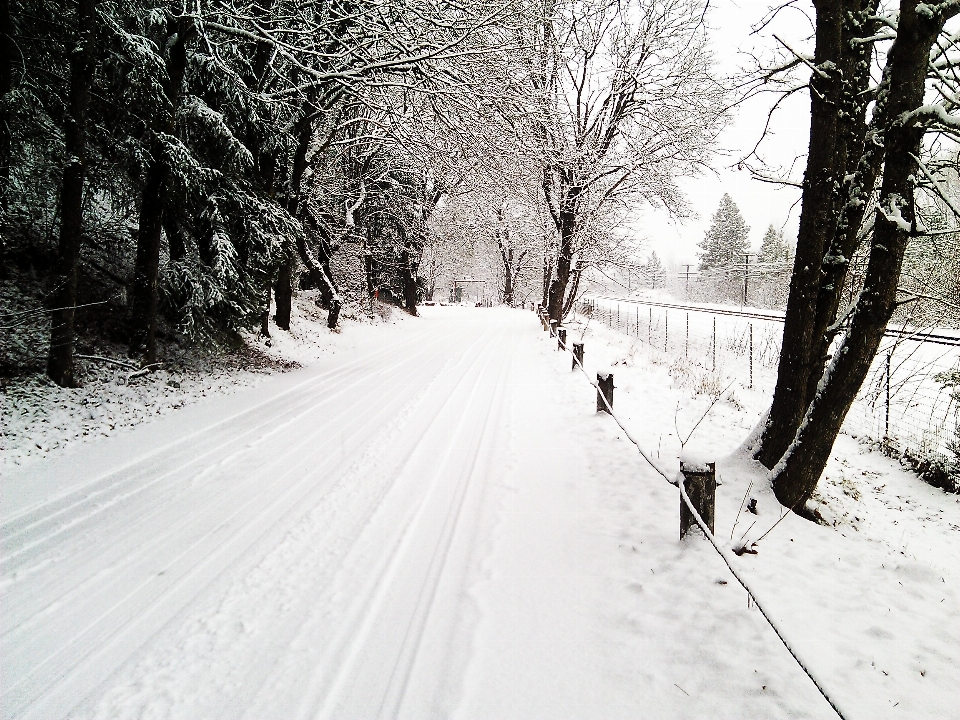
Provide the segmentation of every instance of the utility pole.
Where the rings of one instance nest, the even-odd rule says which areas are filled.
[[[749,258],[754,253],[744,253],[744,281],[743,302],[743,306],[747,306],[748,292],[749,263]]]
[[[687,271],[679,273],[679,277],[684,277],[686,282],[685,289],[686,287],[686,294],[689,295],[689,280],[692,275],[694,276],[699,273],[695,271],[691,272],[691,268],[694,264],[683,264]]]

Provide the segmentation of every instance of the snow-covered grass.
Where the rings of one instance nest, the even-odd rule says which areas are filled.
[[[304,366],[352,345],[359,336],[405,321],[406,314],[378,303],[373,312],[349,305],[340,313],[341,327],[333,333],[326,326],[326,312],[315,304],[316,291],[308,291],[295,296],[289,333],[272,326],[272,337],[265,338],[253,333],[243,336],[241,345],[231,348],[169,342],[161,345],[162,368],[143,375],[131,373],[135,366],[125,357],[125,346],[103,340],[94,345],[82,343],[77,353],[116,361],[77,359],[79,388],[60,388],[40,372],[0,380],[0,408],[3,418],[0,434],[0,463],[12,466],[39,460],[99,438],[109,437],[207,397],[235,392],[240,387],[255,386],[271,375]]]
[[[960,346],[889,336],[881,345],[864,384],[846,419],[843,431],[855,438],[867,435],[918,468],[933,485],[950,488],[949,469],[956,461],[950,447],[957,440],[958,407],[942,380],[946,374],[960,370]],[[718,305],[689,304],[671,309],[672,298],[661,296],[654,300],[666,306],[643,305],[646,300],[625,300],[600,296],[592,300],[595,320],[647,341],[656,348],[665,349],[683,365],[688,354],[700,367],[718,368],[717,379],[734,380],[771,393],[776,383],[783,323],[768,319],[772,312]],[[925,328],[944,338],[959,337],[957,329]],[[732,316],[730,311],[759,312],[759,317]]]
[[[955,712],[960,676],[960,527],[960,498],[931,487],[871,443],[841,434],[815,496],[824,524],[815,524],[783,511],[769,490],[764,469],[750,459],[742,446],[769,403],[769,390],[733,383],[710,369],[711,358],[683,360],[596,322],[580,318],[568,324],[571,341],[585,341],[586,369],[612,368],[615,376],[615,411],[656,460],[677,468],[682,443],[710,403],[719,398],[685,446],[716,460],[722,486],[718,488],[716,535],[732,545],[754,541],[770,531],[757,546],[758,554],[739,557],[738,568],[758,586],[771,614],[782,622],[797,650],[808,660],[825,684],[837,692],[855,717],[949,717]],[[757,515],[740,508],[749,497],[757,499]],[[649,512],[676,512],[673,508],[650,508]],[[715,557],[718,575],[725,574],[719,558]],[[727,637],[733,653],[738,638]]]

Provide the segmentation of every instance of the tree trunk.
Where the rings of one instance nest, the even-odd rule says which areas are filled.
[[[336,327],[342,302],[329,269],[329,253],[323,243],[329,244],[329,239],[321,235],[324,231],[319,222],[307,214],[301,212],[300,201],[302,179],[307,166],[306,155],[313,137],[312,120],[316,113],[315,109],[309,102],[304,105],[303,116],[296,126],[297,144],[293,161],[290,185],[288,189],[288,211],[292,216],[300,218],[305,230],[308,226],[320,236],[320,257],[316,256],[307,245],[306,239],[302,234],[297,238],[296,247],[299,255],[310,275],[311,282],[319,288],[322,304],[328,311],[327,325],[331,329]]]
[[[825,359],[823,354],[813,355],[814,348],[820,349],[814,334],[821,266],[828,243],[836,232],[840,205],[840,191],[847,168],[848,149],[843,134],[843,104],[845,69],[850,69],[849,57],[860,52],[851,50],[844,20],[850,6],[860,4],[859,0],[816,0],[816,46],[814,63],[822,70],[813,73],[811,81],[811,121],[808,160],[805,174],[797,248],[786,311],[777,382],[766,426],[762,434],[756,456],[765,466],[773,468],[790,444],[808,405]]]
[[[156,328],[158,297],[158,283],[163,207],[163,198],[166,188],[167,169],[159,149],[155,148],[149,165],[143,190],[138,229],[134,277],[131,295],[131,317],[132,331],[130,347],[130,355],[142,355],[147,364],[156,362]]]
[[[161,245],[161,234],[167,194],[167,180],[169,172],[158,134],[154,138],[141,200],[134,278],[131,290],[131,332],[130,355],[142,354],[146,363],[156,362],[156,333],[158,298],[159,261]],[[189,32],[192,28],[192,18],[182,17],[176,19],[168,31],[169,56],[167,60],[167,82],[164,89],[170,103],[170,110],[160,125],[159,132],[172,134],[174,130],[174,118],[179,105],[187,59],[186,48]]]
[[[163,214],[162,226],[167,239],[169,249],[170,259],[172,263],[179,262],[186,254],[186,240],[182,229],[173,214],[166,208]]]
[[[560,204],[558,229],[560,236],[560,246],[558,250],[556,264],[556,274],[550,285],[547,308],[550,319],[562,322],[563,314],[563,308],[570,276],[574,251],[574,238],[576,227],[578,198],[581,190],[578,186],[568,187]]]
[[[261,314],[260,332],[263,337],[270,337],[269,318],[269,313],[271,302],[271,285],[268,279],[265,289],[265,305]]]
[[[364,267],[367,295],[370,300],[374,297],[375,287],[374,273],[375,271],[375,261],[370,251],[371,239],[371,231],[368,227],[366,231],[367,238],[364,247],[364,253],[363,257],[364,263]]]
[[[946,19],[937,5],[926,4],[924,15],[918,14],[915,1],[901,3],[897,37],[888,56],[885,87],[880,88],[876,117],[887,120],[873,139],[884,151],[884,173],[864,287],[852,315],[850,328],[819,383],[817,391],[789,448],[774,469],[771,480],[777,498],[784,506],[796,509],[808,499],[815,489],[846,415],[868,372],[896,304],[896,294],[905,248],[911,232],[902,225],[914,223],[914,187],[918,165],[912,156],[919,156],[924,129],[917,123],[903,120],[923,102],[929,51]]]
[[[83,213],[82,202],[86,163],[86,127],[94,60],[94,17],[96,0],[80,0],[77,10],[77,40],[70,57],[70,83],[64,131],[65,154],[67,161],[63,176],[60,195],[61,215],[58,255],[55,275],[57,284],[51,295],[51,335],[46,374],[59,386],[76,387],[74,371],[75,314],[78,266]]]
[[[875,115],[868,141],[866,118],[872,43],[853,43],[854,38],[869,37],[875,33],[877,22],[871,19],[876,14],[878,2],[874,0],[864,3],[857,0],[853,4],[863,7],[846,8],[843,43],[847,49],[841,69],[848,81],[843,83],[840,103],[842,110],[839,124],[841,136],[840,142],[845,160],[843,203],[839,213],[837,226],[825,254],[821,267],[812,338],[811,358],[823,358],[815,367],[815,377],[809,378],[807,404],[811,401],[835,333],[827,330],[836,320],[851,258],[856,249],[863,220],[881,168],[883,157],[882,145],[876,144],[875,129],[887,121]]]
[[[582,269],[578,267],[572,270],[572,284],[569,289],[563,308],[563,317],[566,317],[570,313],[574,306],[579,289],[579,285],[582,273]]]
[[[286,261],[280,266],[274,290],[276,308],[275,321],[279,329],[289,331],[290,326],[292,303],[292,271],[293,259]]]
[[[552,282],[553,261],[546,249],[545,250],[543,264],[543,274],[542,297],[541,307],[547,307],[549,299],[549,289]],[[545,237],[545,248],[547,245]]]
[[[6,275],[5,249],[6,243],[6,228],[9,206],[10,171],[12,158],[11,116],[8,110],[9,103],[4,100],[0,104],[0,279]],[[13,28],[10,7],[10,0],[0,0],[0,100],[4,99],[13,89],[13,75],[14,49]]]
[[[509,307],[512,307],[514,302],[513,263],[514,252],[512,247],[505,249],[501,246],[501,256],[504,267],[504,280],[503,303]]]
[[[405,310],[412,315],[417,316],[418,291],[417,278],[418,260],[419,250],[413,242],[407,241],[404,246],[400,260],[400,271],[403,288]]]

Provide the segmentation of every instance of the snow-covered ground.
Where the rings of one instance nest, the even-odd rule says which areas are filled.
[[[594,391],[528,311],[434,306],[398,325],[347,324],[339,337],[315,330],[314,350],[277,338],[306,368],[269,376],[227,395],[205,398],[109,438],[74,437],[82,415],[63,421],[63,445],[4,468],[0,521],[3,535],[0,646],[1,715],[12,718],[376,718],[800,718],[836,717],[706,542],[697,536],[678,543],[678,491],[645,465],[610,417],[595,412]],[[849,437],[841,437],[820,494],[836,525],[828,528],[788,516],[737,564],[765,605],[850,718],[955,717],[960,683],[960,503]],[[676,465],[680,442],[706,408],[718,383],[701,362],[669,363],[651,347],[594,323],[569,339],[585,341],[587,369],[612,368],[616,378],[615,410],[661,463]],[[727,390],[687,444],[719,460],[718,536],[757,538],[781,516],[773,498],[756,490],[759,514],[737,513],[751,480],[762,485],[758,470],[735,453],[768,400],[758,389]]]
[[[346,333],[329,333],[325,326],[325,313],[312,302],[315,291],[301,294],[295,299],[290,333],[274,329],[273,337],[267,339],[252,335],[245,337],[243,345],[233,350],[167,347],[161,369],[129,379],[135,366],[125,357],[123,346],[103,341],[99,347],[81,347],[82,354],[114,361],[82,359],[76,360],[81,388],[60,388],[40,372],[4,380],[0,392],[0,407],[4,419],[0,431],[0,467],[34,462],[65,450],[69,452],[91,440],[122,434],[142,423],[210,397],[231,393],[242,387],[255,386],[273,374],[312,364],[319,358],[347,351],[356,340],[371,333],[383,338],[400,329],[407,316],[380,305],[371,318],[351,307],[341,314]]]
[[[854,436],[865,435],[878,442],[885,440],[891,447],[916,459],[948,458],[950,442],[956,442],[958,405],[940,379],[943,373],[960,370],[960,330],[948,328],[912,328],[901,326],[894,330],[933,334],[941,343],[893,335],[884,338],[870,372],[845,422],[845,432]],[[595,297],[596,319],[663,350],[674,358],[700,358],[708,369],[718,368],[717,378],[725,382],[733,379],[740,385],[752,385],[771,393],[775,383],[783,327],[782,312],[754,308],[690,303],[679,305],[669,296],[656,295],[654,300],[637,299],[631,300],[602,296]]]

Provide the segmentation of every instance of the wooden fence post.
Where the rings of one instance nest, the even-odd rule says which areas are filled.
[[[584,353],[584,343],[573,343],[573,351],[572,370],[577,369],[578,363],[582,368]]]
[[[558,350],[565,350],[566,348],[567,335],[566,328],[558,328]]]
[[[597,392],[597,411],[610,412],[613,406],[614,377],[612,373],[597,373],[598,394]],[[603,401],[606,397],[606,402]]]
[[[549,317],[547,311],[542,311],[540,316],[541,322],[543,326],[543,330],[546,331],[549,329]]]
[[[551,319],[549,322],[549,329],[550,337],[556,337],[556,331],[558,324],[558,320]]]
[[[715,463],[681,459],[680,469],[683,486],[692,504],[713,534],[715,530],[715,512],[716,484]],[[680,539],[685,536],[691,528],[698,527],[692,514],[681,496],[680,501]]]
[[[712,370],[715,371],[716,369],[716,317],[713,317],[712,344],[711,342],[712,354]]]

